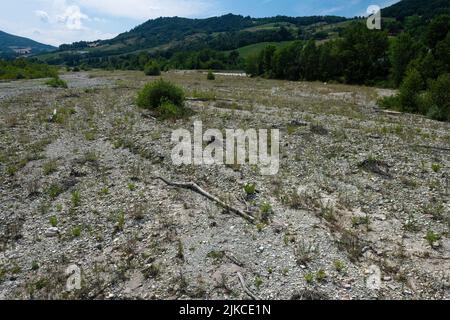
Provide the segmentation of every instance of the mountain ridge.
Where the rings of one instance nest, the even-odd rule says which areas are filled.
[[[57,48],[50,45],[47,45],[28,38],[15,35],[5,32],[0,30],[0,57],[11,57],[27,55],[53,51],[57,49]]]

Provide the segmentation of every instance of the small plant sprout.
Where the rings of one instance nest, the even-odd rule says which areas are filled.
[[[256,276],[255,281],[255,287],[259,290],[263,283],[263,281],[261,277],[260,276]]]
[[[57,217],[56,216],[52,216],[51,218],[50,216],[50,223],[52,227],[57,227],[58,223]]]
[[[324,282],[326,280],[327,276],[326,272],[324,271],[326,270],[321,269],[319,270],[318,270],[316,274],[316,278],[318,282]]]
[[[433,163],[431,169],[432,167],[433,172],[438,173],[441,169],[441,165],[437,163]]]
[[[437,245],[436,244],[441,238],[441,236],[433,231],[431,230],[429,230],[426,235],[425,238],[430,245],[431,246],[433,247]]]
[[[252,183],[248,183],[244,185],[244,190],[247,196],[251,196],[255,194],[256,192],[256,184]]]
[[[76,238],[81,236],[81,227],[78,226],[78,227],[73,228],[72,231],[72,235],[75,239]]]
[[[333,263],[335,270],[340,273],[344,271],[345,269],[345,264],[340,260],[335,260]]]
[[[310,273],[306,273],[308,274],[305,274],[304,278],[305,280],[308,284],[312,284],[314,281],[314,274]]]
[[[268,202],[266,202],[266,201],[262,203],[260,207],[261,215],[261,220],[264,222],[268,222],[270,219],[270,217],[273,213],[272,205]]]
[[[75,208],[79,207],[81,202],[81,195],[79,191],[77,190],[73,192],[72,192],[71,196],[72,206]]]

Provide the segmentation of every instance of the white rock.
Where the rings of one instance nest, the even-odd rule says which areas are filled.
[[[58,235],[59,233],[59,229],[55,227],[52,227],[48,229],[45,232],[45,236],[48,237],[54,237]]]

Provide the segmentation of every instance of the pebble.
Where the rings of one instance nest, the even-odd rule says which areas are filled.
[[[59,229],[55,227],[52,227],[48,229],[45,232],[45,236],[48,237],[54,237],[58,235],[59,233]]]

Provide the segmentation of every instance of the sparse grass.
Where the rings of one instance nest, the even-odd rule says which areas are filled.
[[[75,238],[77,238],[81,236],[81,232],[82,230],[80,226],[76,226],[78,227],[74,227],[71,232],[72,236]]]
[[[440,172],[442,167],[441,168],[441,164],[437,163],[433,163],[431,167],[433,171],[433,172],[437,173]]]
[[[225,252],[223,251],[218,251],[212,250],[214,251],[210,251],[207,255],[208,258],[213,259],[214,263],[216,264],[221,263],[223,259],[225,256]]]
[[[79,207],[81,203],[81,195],[79,191],[77,190],[76,190],[71,193],[71,199],[72,207],[75,208]]]
[[[338,242],[338,247],[342,250],[346,251],[350,260],[353,261],[357,261],[362,254],[363,245],[357,234],[348,230],[344,230],[341,235],[340,239]]]
[[[296,261],[299,266],[303,265],[306,266],[315,259],[318,253],[318,249],[317,248],[313,243],[309,243],[303,240],[297,244],[294,249],[294,253]]]
[[[84,154],[83,162],[90,163],[96,163],[98,160],[98,156],[96,152],[94,151],[89,151]]]
[[[252,183],[248,183],[244,185],[244,190],[247,196],[251,196],[255,194],[256,192],[256,184]]]
[[[132,183],[129,183],[128,185],[128,189],[133,192],[134,191],[137,189],[136,185]]]
[[[358,216],[352,217],[352,227],[355,228],[356,228],[362,225],[366,227],[368,231],[370,227],[370,218],[367,214],[366,216]]]
[[[316,280],[319,282],[324,282],[327,278],[328,277],[325,271],[326,270],[321,269],[316,272]]]
[[[108,187],[105,187],[101,189],[99,193],[101,196],[107,196],[110,192]]]
[[[261,215],[261,220],[264,222],[268,222],[270,219],[271,215],[273,215],[273,211],[272,206],[269,202],[263,202],[260,207]]]
[[[315,278],[313,273],[308,273],[304,275],[304,277],[305,281],[309,284],[312,284],[313,283]]]
[[[61,79],[57,76],[47,81],[46,82],[45,84],[51,87],[56,88],[68,88],[67,82]]]
[[[147,279],[154,279],[158,277],[160,275],[161,271],[161,266],[158,264],[151,264],[150,266],[143,270],[143,274],[146,280]]]
[[[51,160],[45,163],[44,163],[43,167],[43,171],[44,175],[49,175],[57,171],[58,165],[56,160]]]
[[[260,289],[263,284],[263,280],[260,276],[256,276],[255,279],[254,284],[258,291],[259,289],[260,291]]]
[[[344,271],[345,269],[345,264],[340,260],[335,260],[333,263],[335,270],[340,273]]]
[[[55,199],[60,195],[63,191],[62,187],[58,184],[52,184],[46,189],[46,193],[50,198],[54,200]]]
[[[39,269],[39,265],[37,261],[33,261],[31,266],[31,270],[34,271],[38,270]]]
[[[431,246],[441,239],[441,235],[438,234],[431,230],[429,230],[426,235],[425,238],[430,245]]]
[[[184,261],[185,257],[184,248],[184,246],[181,240],[178,240],[177,247],[177,251],[176,258],[180,260],[180,261]]]
[[[424,205],[423,208],[423,212],[424,214],[432,216],[434,220],[440,221],[444,219],[445,218],[444,216],[445,208],[442,202],[432,201],[428,202],[430,203]]]
[[[52,227],[57,227],[58,223],[58,220],[56,216],[51,216],[49,220]]]
[[[193,90],[191,94],[192,96],[192,98],[203,101],[214,101],[217,99],[216,96],[215,92],[211,90],[207,91]]]
[[[116,231],[122,231],[124,230],[125,222],[125,214],[122,210],[118,212],[116,216],[116,225],[115,227]]]

